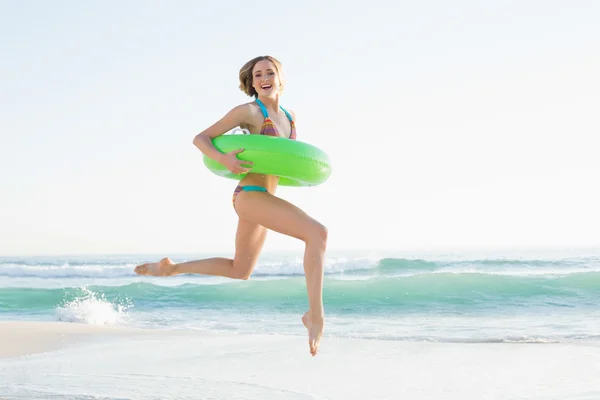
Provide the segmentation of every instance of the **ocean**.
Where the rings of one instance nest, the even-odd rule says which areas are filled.
[[[396,341],[469,343],[547,343],[600,340],[600,248],[551,249],[538,250],[521,249],[446,251],[332,251],[327,254],[324,289],[324,303],[326,315],[325,337],[372,339]],[[0,320],[63,321],[77,324],[112,325],[160,330],[195,330],[209,332],[305,335],[300,317],[307,308],[307,303],[301,253],[264,253],[250,280],[240,281],[223,278],[186,275],[159,278],[135,275],[134,265],[168,256],[177,262],[208,256],[204,254],[0,257]]]

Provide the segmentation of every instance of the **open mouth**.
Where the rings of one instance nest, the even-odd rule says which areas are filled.
[[[265,90],[271,89],[272,85],[268,84],[264,84],[266,85],[262,85],[261,87],[264,91]]]

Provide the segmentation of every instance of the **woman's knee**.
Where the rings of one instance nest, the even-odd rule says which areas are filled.
[[[318,221],[314,221],[311,228],[308,236],[305,241],[307,244],[310,243],[317,244],[320,246],[325,247],[327,243],[328,235],[328,231],[326,227]]]
[[[251,260],[243,260],[235,259],[233,263],[233,269],[231,274],[231,278],[235,279],[244,280],[248,280],[251,275],[256,263]]]

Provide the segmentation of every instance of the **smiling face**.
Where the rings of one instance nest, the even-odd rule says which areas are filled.
[[[276,66],[269,60],[261,60],[255,64],[252,73],[252,86],[259,96],[269,97],[273,96],[279,92],[281,84]]]
[[[259,56],[247,62],[240,70],[239,76],[240,82],[240,89],[245,92],[248,96],[274,97],[283,91],[284,85],[284,80],[282,74],[282,67],[280,62],[271,56]]]

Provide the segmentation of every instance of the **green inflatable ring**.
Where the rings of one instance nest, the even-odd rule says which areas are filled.
[[[307,143],[289,139],[255,134],[245,134],[241,135],[227,134],[216,137],[212,141],[215,148],[224,153],[242,148],[245,150],[237,155],[238,159],[253,162],[251,173],[274,175],[280,176],[279,184],[283,186],[290,186],[301,187],[318,185],[326,181],[331,173],[330,161],[327,155],[320,149]],[[247,174],[234,174],[223,165],[204,155],[204,164],[210,171],[219,176],[239,180]]]

